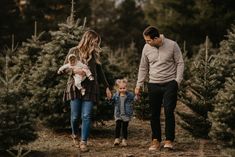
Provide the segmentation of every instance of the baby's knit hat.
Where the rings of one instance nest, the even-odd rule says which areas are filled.
[[[71,54],[68,56],[68,60],[70,60],[71,57],[73,57],[77,58],[75,54]]]

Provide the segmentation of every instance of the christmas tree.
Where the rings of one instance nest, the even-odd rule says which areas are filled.
[[[55,31],[49,31],[50,35],[50,39],[41,47],[43,47],[40,53],[34,66],[31,68],[29,73],[30,77],[27,88],[30,92],[32,96],[30,98],[29,102],[33,107],[34,112],[36,115],[44,124],[53,128],[61,127],[65,127],[69,125],[70,118],[69,117],[69,112],[64,112],[64,107],[69,107],[68,103],[63,102],[63,93],[66,86],[67,80],[67,76],[61,76],[57,74],[58,68],[63,65],[65,58],[68,53],[69,49],[79,44],[82,34],[89,28],[85,26],[86,18],[82,24],[80,20],[74,20],[74,13],[73,2],[72,0],[71,15],[67,19],[65,23],[59,23],[59,30]],[[101,56],[105,62],[101,63],[108,78],[109,83],[112,78],[112,71],[108,71],[108,67],[110,63],[107,60],[107,53],[106,48]],[[96,107],[94,109],[94,120],[101,120],[104,118],[98,115],[108,115],[106,114],[99,114],[104,112],[102,106]],[[101,96],[101,105],[105,101],[104,96],[105,92],[103,92]],[[101,91],[105,91],[103,88]]]
[[[235,118],[235,88],[234,90],[235,82],[235,77],[231,77],[233,78],[229,78],[226,80],[224,89],[219,92],[216,98],[216,102],[214,105],[214,111],[209,113],[209,119],[212,123],[211,131],[210,131],[209,135],[213,140],[222,142],[224,146],[225,145],[230,146],[235,146],[235,126],[234,122]]]
[[[27,92],[23,85],[25,82],[25,75],[18,70],[20,69],[15,68],[16,63],[14,62],[14,58],[17,52],[17,48],[14,45],[14,38],[13,40],[11,48],[7,48],[4,52],[4,56],[0,56],[0,63],[3,65],[1,70],[0,79],[1,90],[0,91],[0,115],[1,119],[0,126],[1,127],[0,134],[0,150],[5,150],[13,146],[21,143],[25,143],[30,141],[36,139],[36,135],[33,128],[33,118],[30,111],[30,106],[24,102],[25,93]]]
[[[191,111],[191,113],[179,111],[176,113],[180,116],[182,120],[180,124],[184,128],[192,133],[192,135],[199,137],[204,137],[205,139],[208,135],[211,125],[210,121],[208,119],[208,112],[213,110],[214,98],[223,85],[224,82],[220,67],[221,62],[215,56],[216,50],[212,49],[207,37],[206,40],[205,45],[202,45],[196,57],[192,59],[190,67],[189,66],[190,72],[190,77],[185,82],[186,85],[183,94],[181,91],[180,101],[188,107]]]
[[[230,146],[235,146],[235,126],[234,122],[235,118],[235,88],[234,90],[235,82],[235,57],[234,53],[235,49],[235,26],[233,25],[227,36],[227,40],[222,41],[221,43],[219,55],[221,60],[223,60],[223,66],[225,70],[224,71],[224,75],[226,79],[225,85],[223,89],[222,88],[216,97],[216,99],[214,104],[214,109],[213,111],[209,113],[209,120],[211,121],[212,125],[209,135],[213,140],[217,141],[221,141],[223,145]]]
[[[56,74],[59,67],[63,65],[64,60],[70,48],[77,45],[83,33],[86,29],[84,25],[79,25],[79,21],[74,21],[73,8],[72,6],[71,15],[67,18],[67,22],[59,24],[59,30],[55,31],[50,31],[50,37],[49,41],[44,44],[39,56],[34,66],[30,70],[30,79],[27,87],[32,95],[29,102],[33,107],[34,111],[37,115],[37,117],[43,121],[46,125],[62,127],[69,123],[69,113],[63,111],[64,105],[68,105],[62,101],[63,94],[63,90],[65,89],[67,77],[66,76],[62,77]]]

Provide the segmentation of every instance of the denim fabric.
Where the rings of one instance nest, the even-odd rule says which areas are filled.
[[[88,137],[89,137],[91,121],[91,114],[93,106],[93,102],[91,101],[86,101],[78,99],[75,99],[70,101],[71,111],[71,121],[72,133],[73,135],[77,135],[78,133],[78,120],[80,116],[82,120],[81,135],[81,140],[83,141],[87,141]]]
[[[126,92],[126,99],[124,103],[125,113],[126,116],[130,118],[131,118],[131,117],[133,114],[133,110],[132,105],[134,98],[134,94],[131,92]],[[114,103],[114,117],[116,118],[120,118],[120,96],[119,92],[117,92],[113,95],[112,100],[113,105]]]

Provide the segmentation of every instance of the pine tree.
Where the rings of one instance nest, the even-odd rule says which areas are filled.
[[[139,56],[137,48],[136,49],[135,45],[133,41],[129,46],[128,48],[120,48],[115,51],[112,51],[109,55],[108,60],[112,63],[111,67],[109,71],[111,71],[115,74],[113,75],[115,79],[122,78],[127,78],[128,82],[128,90],[133,91],[135,87],[136,83],[137,74],[138,72],[139,60],[140,56]],[[145,87],[141,94],[140,100],[134,103],[134,114],[137,118],[142,119],[149,119],[150,115],[150,110],[147,89]]]
[[[212,123],[211,131],[210,131],[209,135],[213,140],[222,142],[222,145],[231,146],[235,146],[235,123],[234,125],[235,117],[235,91],[234,87],[235,85],[235,78],[234,76],[226,80],[224,89],[219,92],[216,98],[216,103],[214,104],[214,108],[213,112],[209,113],[209,119]]]
[[[191,109],[192,113],[186,113],[181,111],[177,112],[182,119],[181,126],[192,133],[194,136],[203,137],[208,137],[208,135],[211,125],[210,121],[208,119],[208,112],[213,110],[214,98],[218,92],[222,87],[224,82],[223,77],[219,69],[221,64],[220,62],[214,55],[216,51],[211,49],[211,45],[208,44],[208,37],[205,42],[205,46],[203,45],[195,58],[193,58],[192,63],[190,70],[190,78],[186,82],[186,88],[184,93],[181,93],[180,101],[184,104]]]
[[[25,75],[21,73],[18,69],[14,68],[14,57],[16,52],[17,52],[13,42],[12,45],[12,49],[8,48],[5,53],[5,57],[1,57],[1,64],[4,63],[4,65],[0,75],[0,83],[1,87],[0,94],[0,115],[1,119],[0,126],[1,127],[0,134],[0,150],[4,150],[9,148],[20,143],[25,143],[35,139],[36,135],[33,128],[33,118],[31,114],[29,105],[24,102],[24,98],[26,90],[22,85],[24,83]]]
[[[74,18],[74,11],[72,6],[71,12],[71,16],[68,17],[66,23],[59,24],[59,30],[55,31],[50,31],[51,38],[50,41],[44,44],[41,52],[41,56],[39,56],[35,66],[32,67],[30,71],[31,78],[29,81],[28,88],[32,95],[30,102],[38,116],[47,125],[62,127],[69,123],[69,113],[63,111],[64,106],[69,104],[63,104],[62,99],[63,95],[63,91],[66,85],[67,80],[65,76],[63,77],[57,75],[57,71],[60,66],[63,65],[64,60],[70,48],[78,44],[79,41],[85,28],[84,24],[79,26],[79,20],[75,21]]]
[[[34,30],[34,34],[24,42],[22,42],[22,44],[17,50],[17,52],[13,59],[13,61],[15,64],[14,68],[18,70],[21,73],[27,74],[29,73],[31,68],[35,65],[39,56],[41,56],[42,46],[46,41],[43,38],[45,32],[40,32],[42,33],[37,34],[38,29],[37,27],[37,23],[35,20]],[[29,75],[26,76],[30,77]]]
[[[71,10],[71,14],[65,23],[59,23],[59,30],[49,32],[51,37],[49,41],[42,45],[42,49],[41,54],[38,58],[37,61],[30,71],[30,79],[27,87],[32,95],[29,102],[33,107],[34,111],[44,124],[53,128],[62,127],[68,126],[70,120],[69,116],[69,112],[63,112],[64,108],[70,106],[66,102],[66,104],[62,101],[64,89],[65,89],[67,81],[67,76],[61,76],[57,75],[57,71],[60,66],[63,65],[64,60],[70,48],[76,46],[80,40],[83,33],[88,29],[85,25],[86,21],[81,25],[80,20],[74,21],[74,9],[72,4]],[[106,62],[102,65],[108,77],[108,79],[112,79],[111,72],[107,71],[107,66],[111,63]],[[94,116],[100,115],[100,109],[103,108],[99,106],[99,108],[95,107],[94,112]],[[104,101],[104,93],[102,93],[101,106]],[[97,117],[93,120],[102,119],[102,117]],[[108,52],[104,52],[102,57],[107,57],[104,55]],[[105,91],[104,89],[100,91]]]
[[[221,90],[220,91],[216,97],[216,98],[213,111],[209,113],[209,118],[212,123],[212,127],[209,135],[213,140],[217,141],[221,141],[223,145],[230,146],[235,146],[235,127],[234,123],[235,117],[235,100],[234,96],[235,92],[234,88],[235,84],[235,72],[234,74],[235,66],[235,58],[234,54],[235,48],[235,26],[233,25],[232,24],[231,30],[228,31],[227,40],[222,41],[221,44],[220,51],[218,55],[223,62],[224,71],[223,73],[224,77],[226,77],[225,87]]]
[[[149,97],[148,93],[147,84],[145,83],[142,89],[141,94],[139,100],[134,102],[134,116],[138,118],[138,119],[145,120],[149,120],[151,116],[151,110],[149,102]]]
[[[115,78],[120,78],[124,77],[128,79],[129,84],[131,88],[134,88],[138,70],[139,58],[138,50],[137,49],[134,42],[133,42],[126,48],[120,48],[114,51],[111,51],[111,53],[109,53],[109,57],[108,58],[110,63],[111,63],[117,67],[121,71],[116,71]],[[114,68],[113,70],[115,70]]]
[[[138,57],[139,59],[138,55],[137,50],[134,43],[131,43],[129,47],[125,49],[123,48],[117,49],[119,50],[114,51],[109,48],[108,47],[104,48],[103,56],[102,58],[104,70],[109,81],[111,87],[114,87],[114,82],[116,79],[123,78],[127,78],[128,80],[128,88],[131,92],[132,91],[136,82],[135,82],[137,71]],[[100,104],[102,105],[98,111],[97,109],[96,116],[96,120],[105,120],[113,118],[113,107],[107,104],[109,103],[107,102],[102,99],[101,100]],[[104,91],[105,90],[102,86],[100,91]],[[115,88],[113,91],[115,92]]]
[[[142,32],[146,26],[146,22],[144,17],[144,13],[140,5],[134,0],[125,0],[121,2],[122,3],[118,6],[117,10],[119,13],[118,17],[116,21],[116,29],[119,41],[118,46],[121,47],[128,47],[131,43],[132,42],[133,42],[137,45],[135,45],[138,50],[141,50],[143,45],[143,38],[139,38],[142,36]],[[111,46],[113,46],[117,45],[116,38],[113,42],[115,43]]]
[[[226,34],[226,31],[234,21],[235,10],[233,9],[235,5],[235,1],[229,0],[222,1],[214,0],[205,0],[201,1],[195,0],[158,0],[156,4],[156,0],[145,0],[143,4],[146,17],[148,23],[152,25],[156,25],[161,31],[175,39],[180,43],[185,39],[188,43],[187,47],[193,48],[192,44],[193,45],[198,45],[204,41],[204,36],[208,35],[214,45],[218,46],[220,41],[224,38],[224,34]]]

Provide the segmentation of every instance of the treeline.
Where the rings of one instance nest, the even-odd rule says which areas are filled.
[[[101,35],[104,42],[103,43],[113,49],[113,48],[128,47],[132,41],[135,43],[139,53],[140,53],[144,42],[142,38],[142,32],[145,27],[150,24],[159,27],[160,31],[166,35],[178,41],[182,47],[184,42],[186,42],[186,48],[191,50],[204,41],[205,36],[208,36],[211,40],[213,47],[219,47],[219,42],[223,40],[227,30],[234,21],[235,13],[235,1],[231,0],[205,0],[203,1],[191,0],[122,0],[118,1],[114,0],[74,0],[74,4],[75,18],[83,19],[85,16],[87,19],[87,25],[92,28],[97,30]],[[63,21],[70,13],[71,0],[50,0],[52,1],[42,0],[38,1],[32,0],[2,0],[0,8],[1,25],[0,30],[1,47],[10,42],[12,33],[15,34],[15,38],[17,42],[21,42],[30,37],[33,32],[34,21],[38,21],[38,30],[41,31],[55,30],[58,28],[57,24]],[[192,55],[192,51],[190,51],[188,55]]]

